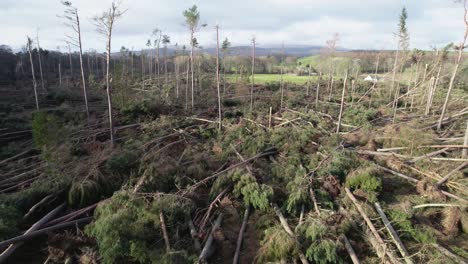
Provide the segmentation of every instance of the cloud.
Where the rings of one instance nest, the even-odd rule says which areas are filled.
[[[283,42],[287,44],[322,45],[335,31],[341,34],[340,46],[357,49],[390,49],[396,46],[393,32],[397,30],[398,15],[405,4],[409,12],[408,24],[411,40],[411,47],[428,48],[432,45],[440,46],[461,39],[463,32],[463,10],[461,5],[450,1],[430,0],[346,0],[258,0],[254,1],[242,0],[197,0],[190,2],[183,0],[123,0],[123,6],[128,10],[120,20],[116,22],[113,41],[113,50],[118,50],[122,46],[138,49],[145,48],[146,41],[155,27],[170,35],[173,44],[178,43],[182,45],[188,43],[188,35],[181,12],[196,3],[201,13],[201,21],[209,25],[196,35],[202,46],[211,46],[215,43],[214,34],[214,24],[219,23],[221,38],[228,37],[234,45],[247,45],[254,34],[260,46],[277,45]],[[0,0],[0,44],[6,44],[18,48],[25,44],[26,35],[35,36],[38,27],[42,46],[53,50],[59,45],[63,46],[64,33],[69,31],[58,16],[64,11],[59,0]],[[90,20],[92,16],[98,14],[107,9],[111,1],[75,0],[81,19],[84,50],[95,49],[103,51],[106,46],[102,37],[97,34]]]

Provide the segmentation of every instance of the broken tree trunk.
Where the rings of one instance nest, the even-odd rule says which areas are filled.
[[[465,162],[463,163],[450,172],[436,183],[436,185],[440,186],[441,185],[448,181],[449,177],[450,177],[457,172],[467,166],[468,166],[468,162]]]
[[[294,233],[289,226],[286,219],[284,217],[280,210],[276,204],[272,204],[272,206],[276,214],[280,220],[280,222],[285,231],[287,232],[289,236],[293,238],[296,242],[298,244],[297,238],[296,237]],[[307,259],[303,253],[299,250],[298,251],[299,257],[301,261],[303,264],[307,264],[309,263]]]
[[[420,181],[418,180],[413,178],[398,172],[392,170],[384,167],[377,164],[374,165],[377,166],[377,167],[396,176],[398,176],[412,182],[416,184]],[[460,201],[466,204],[468,204],[468,201],[460,197],[446,191],[440,190],[440,192],[446,196]]]
[[[214,237],[214,232],[220,227],[223,215],[223,213],[220,213],[217,218],[213,226],[209,236],[201,253],[200,254],[198,263],[205,263],[211,252],[211,247],[213,243]]]
[[[33,206],[30,208],[28,212],[24,215],[23,219],[24,219],[28,218],[31,214],[35,212],[36,209],[46,202],[51,198],[53,197],[53,194],[51,194],[46,196]]]
[[[201,251],[201,246],[200,242],[198,238],[198,232],[197,232],[192,220],[193,219],[189,219],[188,224],[190,229],[190,233],[192,238],[194,241],[194,246],[197,251]]]
[[[442,253],[457,263],[462,264],[466,264],[466,262],[460,257],[456,255],[447,249],[443,247],[436,243],[434,243],[433,246],[439,250]]]
[[[346,72],[343,84],[343,87],[341,99],[340,110],[338,118],[338,123],[336,133],[338,133],[340,132],[341,122],[344,106],[344,100],[346,88],[346,84],[348,75],[348,72]]]
[[[243,220],[239,233],[237,241],[236,249],[233,261],[233,264],[237,264],[239,259],[243,238],[244,233],[247,226],[247,223],[249,215],[249,207],[247,207],[244,214]]]
[[[171,250],[169,238],[167,231],[166,225],[165,223],[164,216],[162,212],[161,211],[159,215],[161,227],[166,248],[166,253],[170,253]]]
[[[381,218],[384,223],[386,228],[390,234],[398,249],[400,253],[403,257],[406,263],[409,264],[413,264],[413,262],[410,257],[404,245],[385,214],[380,205],[377,201],[374,204],[376,210],[379,214]]]
[[[20,237],[27,235],[37,230],[56,215],[59,212],[65,207],[65,203],[62,203],[62,204],[55,208],[34,224],[21,236]],[[3,246],[9,245],[8,248],[3,251],[4,252],[0,254],[0,263],[1,263],[5,262],[8,257],[19,247],[23,244],[19,241],[25,241],[23,240],[16,240],[10,239],[0,243],[0,248],[5,247]]]
[[[375,227],[368,216],[365,213],[363,209],[357,200],[348,188],[345,188],[346,193],[356,207],[374,236],[377,240],[380,245],[381,249],[381,251],[386,253],[392,263],[400,263],[395,255],[391,249],[387,247],[387,246]]]
[[[42,235],[49,233],[49,232],[65,228],[77,225],[85,224],[91,222],[93,219],[93,217],[85,217],[87,218],[83,218],[69,222],[67,222],[59,224],[45,228],[33,231],[26,234],[26,233],[20,236],[19,236],[0,242],[0,247],[7,246],[5,245],[16,243],[14,244],[19,244],[25,242],[23,241],[29,240]],[[3,258],[4,251],[0,257],[0,263],[3,263],[4,259]]]
[[[455,66],[453,70],[446,96],[442,109],[442,111],[437,126],[437,130],[440,131],[444,117],[447,107],[451,92],[454,85],[455,78],[457,74],[459,66],[460,66],[463,53],[463,51],[468,35],[468,23],[465,30],[463,41],[460,44],[458,48],[459,50],[458,55]],[[466,11],[466,7],[465,10],[465,23],[467,23],[466,20],[467,15]]]
[[[468,119],[467,122],[464,139],[464,144],[462,145],[468,145]],[[462,158],[467,158],[468,156],[468,148],[467,150],[466,148],[462,150]]]
[[[342,242],[343,240],[346,250],[347,250],[350,257],[353,263],[354,264],[358,264],[360,263],[358,258],[347,237],[345,236],[347,235],[343,235],[342,238]]]

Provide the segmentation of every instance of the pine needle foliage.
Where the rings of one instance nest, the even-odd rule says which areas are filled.
[[[168,257],[165,252],[160,225],[159,217],[159,213],[163,212],[170,237],[175,236],[178,228],[187,229],[186,220],[193,209],[193,203],[174,195],[164,194],[144,195],[134,194],[124,191],[120,191],[107,201],[101,204],[96,210],[94,222],[86,227],[85,232],[96,239],[101,253],[103,263],[129,262],[148,263],[170,263]],[[188,235],[185,239],[191,243],[190,238]]]
[[[428,229],[423,226],[418,226],[420,225],[413,226],[411,219],[412,217],[410,214],[400,210],[392,209],[393,210],[388,210],[388,214],[389,218],[392,222],[392,223],[396,228],[401,238],[407,240],[412,240],[424,244],[432,244],[436,242],[436,238],[434,234]]]
[[[279,224],[277,224],[265,230],[263,239],[261,242],[261,247],[259,250],[257,257],[257,263],[266,263],[270,261],[280,261],[291,257],[297,255],[297,248],[294,239],[289,236]]]
[[[369,201],[373,202],[377,201],[377,197],[379,193],[382,189],[382,182],[379,176],[379,170],[371,166],[361,167],[350,174],[346,179],[346,186],[352,190],[361,190],[365,192],[368,196]]]

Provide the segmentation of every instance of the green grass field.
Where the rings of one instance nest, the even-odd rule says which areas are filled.
[[[255,74],[255,83],[262,84],[277,82],[280,82],[281,76],[280,74]],[[308,76],[299,76],[288,74],[284,74],[283,77],[284,82],[288,83],[299,84],[305,84],[309,80]],[[228,80],[234,81],[236,77],[236,75],[235,74],[231,74],[226,76]],[[317,77],[315,76],[311,76],[310,79],[313,81],[315,81]]]

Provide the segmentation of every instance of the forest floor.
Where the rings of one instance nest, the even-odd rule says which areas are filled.
[[[320,99],[315,101],[315,85],[306,96],[306,87],[299,85],[289,87],[282,93],[274,82],[278,76],[263,76],[256,73],[255,101],[250,111],[249,84],[228,82],[223,101],[222,129],[218,130],[215,89],[196,90],[194,111],[182,96],[176,98],[173,88],[141,89],[140,82],[133,85],[132,96],[115,91],[116,145],[111,147],[103,97],[95,93],[90,119],[84,115],[78,96],[65,90],[53,89],[43,93],[50,105],[39,112],[12,106],[1,116],[0,200],[0,250],[12,243],[9,239],[17,237],[16,245],[25,243],[13,253],[8,263],[101,263],[232,263],[237,245],[241,240],[239,263],[351,263],[354,256],[362,263],[461,263],[468,260],[468,203],[467,158],[462,156],[468,100],[464,91],[457,88],[453,93],[461,95],[451,102],[442,131],[435,130],[440,110],[434,109],[424,116],[425,101],[416,100],[412,108],[406,99],[401,100],[394,123],[391,106],[387,106],[390,93],[383,88],[368,97],[369,83],[358,83],[355,91],[346,93],[341,128],[337,134],[342,86],[329,91],[325,82],[321,84]],[[28,241],[20,234],[37,222],[38,234]],[[308,76],[284,76],[285,80],[302,84],[308,80]],[[441,90],[433,104],[439,105],[443,97]],[[47,226],[57,229],[41,232]],[[246,232],[239,232],[244,224]]]

